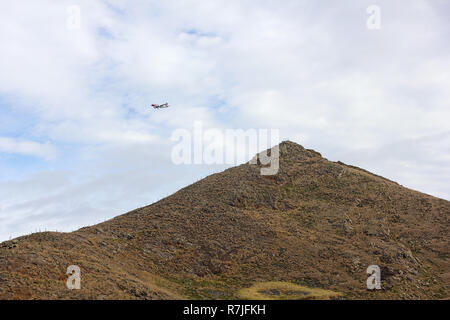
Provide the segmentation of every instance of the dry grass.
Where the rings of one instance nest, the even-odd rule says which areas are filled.
[[[344,295],[342,293],[316,288],[310,288],[287,282],[262,282],[255,284],[251,287],[239,290],[239,297],[243,299],[254,300],[325,300],[336,299]]]

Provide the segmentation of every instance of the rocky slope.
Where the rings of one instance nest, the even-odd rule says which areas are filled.
[[[318,153],[291,142],[283,142],[280,146],[280,170],[276,176],[261,176],[259,165],[244,164],[207,177],[154,204],[124,214],[104,223],[69,233],[37,233],[0,244],[0,298],[5,299],[206,299],[265,298],[416,299],[440,299],[450,297],[449,230],[450,202],[404,188],[396,183],[353,166],[328,161]],[[382,274],[382,290],[370,291],[366,289],[366,267],[379,264]],[[68,265],[78,265],[81,269],[81,290],[68,290],[65,284]]]

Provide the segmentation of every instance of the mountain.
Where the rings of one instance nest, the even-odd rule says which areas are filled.
[[[449,229],[450,202],[405,188],[394,182],[353,166],[327,160],[318,153],[291,142],[284,142],[279,145],[280,155],[280,169],[276,175],[260,175],[260,164],[244,164],[207,177],[153,204],[130,212],[100,224],[68,233],[45,232],[33,234],[0,243],[0,299],[236,299],[240,298],[297,299],[442,299],[450,298]],[[366,287],[368,265],[378,265],[381,270],[381,290],[370,291]],[[81,270],[81,290],[68,290],[66,286],[68,265],[78,265]]]

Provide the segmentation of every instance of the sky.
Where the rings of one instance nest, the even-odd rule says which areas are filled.
[[[37,231],[72,231],[80,227],[97,223],[158,200],[193,182],[231,165],[174,164],[170,156],[175,143],[171,137],[178,128],[191,130],[197,121],[206,128],[227,129],[277,129],[281,140],[288,139],[319,152],[328,159],[358,166],[415,190],[450,200],[450,0],[379,1],[287,0],[282,1],[252,0],[177,1],[60,0],[0,1],[0,241]],[[154,111],[148,105],[167,101],[172,107]]]

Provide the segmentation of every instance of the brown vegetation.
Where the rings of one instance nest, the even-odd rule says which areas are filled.
[[[404,188],[396,183],[355,167],[328,161],[318,153],[290,142],[280,144],[280,171],[275,176],[261,176],[258,165],[244,164],[207,177],[154,204],[124,214],[104,223],[69,233],[37,233],[0,244],[0,298],[11,299],[239,299],[241,290],[263,283],[282,282],[312,291],[319,289],[340,293],[339,299],[440,299],[449,297],[449,222],[450,202]],[[366,289],[366,268],[373,264],[380,265],[382,273],[382,290],[370,291]],[[65,272],[69,265],[79,265],[82,273],[81,290],[67,290]]]

